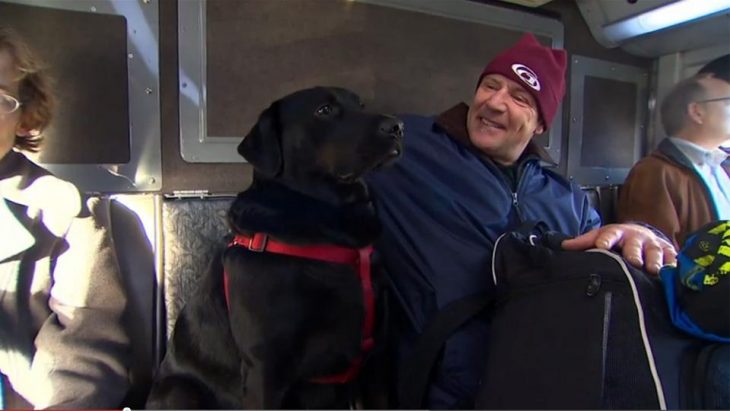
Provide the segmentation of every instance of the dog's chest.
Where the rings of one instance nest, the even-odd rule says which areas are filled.
[[[336,287],[359,286],[359,266],[355,264],[341,264],[300,257],[264,252],[258,253],[244,250],[228,249],[224,256],[224,266],[229,276],[234,277],[241,277],[242,281],[249,282],[274,282],[282,286],[289,284],[301,284],[308,283],[314,285],[318,284],[324,287]]]

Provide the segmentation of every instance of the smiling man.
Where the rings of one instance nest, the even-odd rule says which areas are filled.
[[[397,326],[396,356],[404,359],[437,313],[450,303],[493,288],[490,273],[492,253],[496,238],[530,220],[542,220],[552,229],[577,238],[563,242],[563,247],[578,250],[596,247],[607,249],[617,246],[631,263],[655,274],[663,263],[675,262],[675,248],[645,227],[633,224],[600,226],[599,218],[580,189],[556,173],[541,167],[541,160],[549,160],[543,150],[532,138],[550,127],[565,92],[566,51],[542,46],[531,34],[526,34],[517,44],[495,57],[482,71],[471,105],[459,104],[436,117],[398,116],[405,122],[404,155],[391,169],[375,174],[369,181],[383,225],[383,233],[378,246],[395,289],[402,319]],[[462,326],[447,340],[442,356],[432,373],[424,408],[468,408],[473,401],[485,362],[489,329],[487,316],[478,316]]]

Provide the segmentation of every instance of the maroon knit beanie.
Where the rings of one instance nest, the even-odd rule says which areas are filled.
[[[523,85],[526,90],[533,95],[537,103],[540,116],[543,121],[545,128],[549,128],[565,92],[565,76],[567,61],[567,54],[565,50],[542,46],[531,33],[526,33],[515,45],[495,57],[484,69],[477,84],[477,88],[486,74],[500,74]]]

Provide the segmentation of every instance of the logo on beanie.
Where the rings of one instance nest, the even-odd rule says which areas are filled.
[[[514,73],[524,82],[533,89],[537,91],[541,89],[539,81],[536,74],[529,68],[524,65],[517,63],[519,64],[513,64],[511,67]]]

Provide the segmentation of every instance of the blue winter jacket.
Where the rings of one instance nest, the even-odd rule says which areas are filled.
[[[492,161],[480,154],[469,142],[466,132],[466,105],[460,104],[438,117],[400,116],[405,125],[405,154],[393,167],[371,174],[368,180],[384,228],[377,247],[382,256],[407,322],[399,325],[398,357],[407,356],[415,340],[438,311],[449,303],[469,295],[488,291],[491,286],[491,259],[494,243],[500,235],[517,227],[524,221],[539,220],[546,222],[551,229],[573,236],[586,232],[600,225],[600,219],[580,189],[557,174],[542,167],[538,156],[530,153],[539,148],[531,144],[519,161],[517,189],[513,192],[508,180]],[[447,340],[442,359],[435,367],[425,406],[434,409],[469,407],[474,397],[486,359],[488,322],[484,317],[469,321]]]

